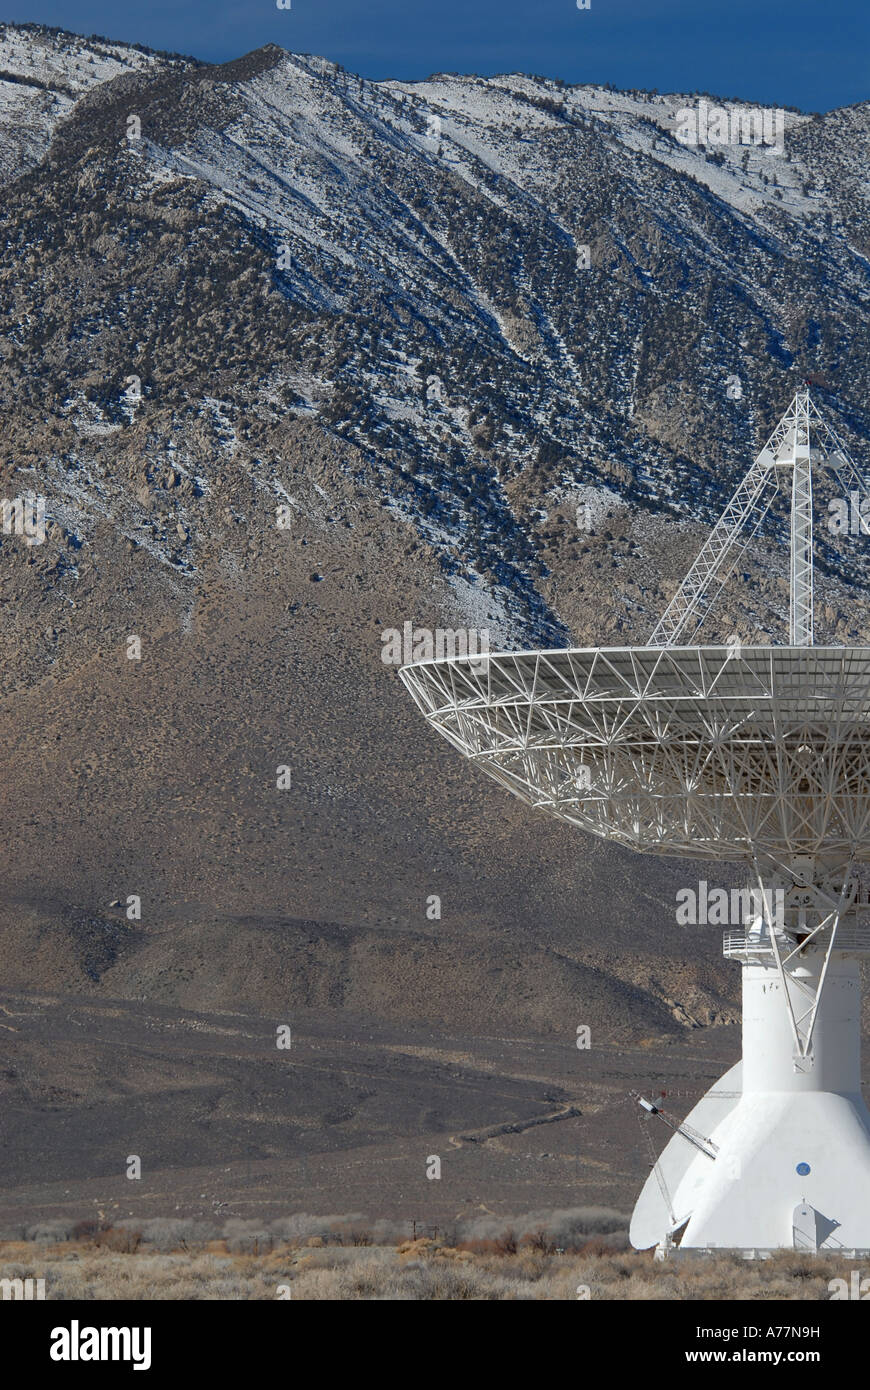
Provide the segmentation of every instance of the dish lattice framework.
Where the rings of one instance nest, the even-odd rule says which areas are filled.
[[[402,677],[424,715],[455,747],[518,797],[541,810],[639,851],[706,859],[758,859],[773,867],[805,855],[837,864],[870,859],[870,650],[846,648],[696,648],[560,649],[421,663],[404,668]]]

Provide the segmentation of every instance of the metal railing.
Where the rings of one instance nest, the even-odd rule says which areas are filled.
[[[774,949],[768,932],[756,933],[743,930],[728,930],[723,935],[723,954],[728,958],[746,955],[774,955]],[[854,953],[870,952],[870,922],[847,921],[838,926],[833,950]],[[799,938],[788,933],[778,932],[777,937],[781,950],[791,951],[800,945]],[[813,937],[811,944],[813,948],[826,947],[830,936],[830,928],[826,928]]]

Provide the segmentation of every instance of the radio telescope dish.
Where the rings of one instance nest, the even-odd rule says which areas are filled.
[[[545,812],[640,851],[705,859],[741,860],[755,855],[774,863],[802,854],[846,861],[870,858],[870,649],[745,647],[738,652],[721,647],[576,649],[497,654],[417,663],[403,668],[401,675],[427,720],[457,748],[518,797]]]
[[[724,954],[743,966],[743,1060],[693,1110],[710,1127],[708,1151],[681,1153],[686,1136],[678,1129],[641,1194],[632,1225],[632,1241],[669,1255],[683,1226],[679,1251],[732,1249],[759,1255],[782,1247],[870,1255],[870,1115],[861,1096],[859,959],[870,952],[870,900],[852,876],[856,865],[870,860],[870,648],[813,646],[813,468],[826,467],[843,487],[867,497],[869,492],[846,448],[803,389],[797,394],[743,479],[644,647],[569,649],[462,656],[411,663],[398,673],[430,725],[491,777],[532,807],[640,852],[703,860],[744,861],[750,869],[749,910],[725,933]],[[741,555],[761,527],[783,482],[791,484],[789,644],[781,646],[690,645]]]

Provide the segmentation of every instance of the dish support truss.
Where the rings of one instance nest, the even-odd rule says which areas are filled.
[[[822,417],[806,388],[799,390],[735,492],[648,641],[649,647],[674,646],[697,632],[751,540],[758,533],[779,490],[780,474],[791,473],[789,646],[813,646],[813,465],[825,465],[865,498],[869,491],[843,442]],[[841,891],[833,895],[817,884],[805,883],[803,919],[811,899],[819,922],[804,936],[782,941],[772,922],[765,924],[776,961],[794,1039],[796,1062],[811,1062],[813,1033],[831,957],[844,911],[849,907],[849,866],[843,874]],[[812,989],[798,975],[790,974],[792,989],[788,988],[787,967],[813,943],[824,948],[824,963]]]
[[[804,858],[794,862],[787,873],[766,873],[757,859],[754,864],[759,916],[746,936],[729,932],[724,937],[724,955],[747,962],[773,956],[792,1034],[795,1071],[812,1071],[814,1032],[831,960],[835,952],[852,955],[870,954],[870,897],[851,876],[852,865],[833,876],[826,874],[824,884],[818,882],[819,873],[812,859]],[[777,921],[772,908],[775,891],[770,884],[780,885],[786,907]],[[803,972],[798,968],[811,955],[815,969]]]
[[[704,621],[748,545],[758,533],[779,490],[781,473],[791,473],[790,577],[790,646],[808,646],[813,644],[812,466],[824,465],[866,498],[868,489],[841,439],[822,417],[805,387],[796,393],[793,400],[735,492],[655,628],[647,645],[653,647],[671,646],[688,643]]]

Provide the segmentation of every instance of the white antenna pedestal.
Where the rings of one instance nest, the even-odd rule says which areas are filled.
[[[743,968],[743,1047],[742,1092],[719,1122],[704,1132],[716,1157],[700,1151],[677,1132],[647,1182],[632,1217],[631,1239],[637,1249],[660,1243],[663,1256],[677,1251],[737,1251],[762,1256],[782,1248],[857,1256],[870,1253],[870,1116],[860,1090],[860,988],[857,955],[833,952],[815,1022],[811,1055],[797,1059],[780,977],[770,946],[766,955],[754,943],[745,950]],[[817,987],[826,955],[822,949],[811,949],[785,973],[795,1008]],[[660,1189],[661,1166],[669,1175],[671,1206],[678,1222],[689,1213],[678,1248],[672,1241],[676,1232]],[[724,1078],[707,1095],[721,1094]],[[732,939],[728,955],[738,955]]]

